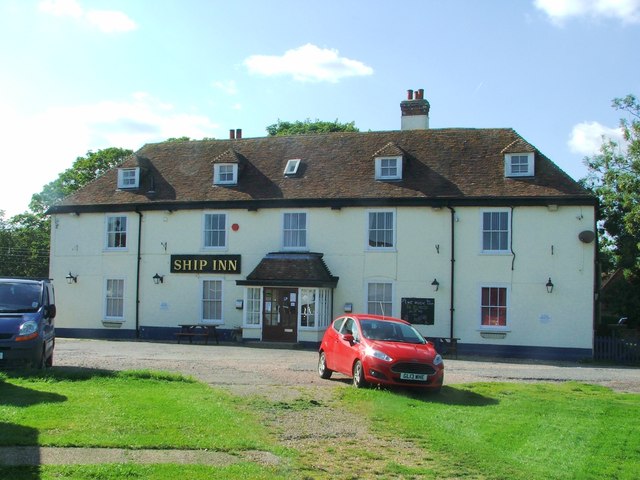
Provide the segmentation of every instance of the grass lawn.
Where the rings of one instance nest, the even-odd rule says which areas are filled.
[[[376,473],[375,478],[566,479],[637,479],[640,471],[640,395],[619,394],[600,387],[574,383],[556,384],[516,384],[480,383],[444,387],[440,395],[422,396],[401,391],[338,389],[331,408],[351,409],[354,421],[367,422],[380,437],[414,442],[421,459],[429,458],[428,466],[387,457],[385,451],[371,451],[364,443],[326,441],[307,451],[285,449],[264,424],[265,412],[295,410],[300,402],[275,402],[235,397],[186,377],[147,371],[121,372],[78,371],[56,368],[42,375],[0,375],[0,446],[76,446],[169,449],[204,449],[232,453],[252,450],[271,451],[283,460],[275,467],[248,461],[226,466],[155,464],[119,464],[24,467],[0,467],[0,478],[23,479],[220,479],[331,478],[312,466],[348,457],[363,470],[354,469],[350,478],[374,478],[366,471],[367,459],[382,458],[386,465]],[[303,402],[308,409],[319,402]]]

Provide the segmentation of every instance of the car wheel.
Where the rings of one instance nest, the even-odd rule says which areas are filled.
[[[332,370],[328,369],[326,366],[326,357],[325,352],[320,352],[319,356],[318,365],[318,372],[319,376],[323,379],[328,379],[330,378],[332,374]]]
[[[365,388],[367,385],[364,375],[364,368],[360,360],[356,360],[356,361],[353,367],[353,386],[357,388]]]

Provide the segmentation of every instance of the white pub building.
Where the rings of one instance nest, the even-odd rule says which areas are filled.
[[[56,282],[58,302],[57,335],[73,337],[173,340],[183,324],[215,325],[220,339],[317,345],[332,318],[345,312],[366,312],[406,318],[427,337],[458,340],[458,353],[545,358],[577,359],[592,356],[596,246],[596,199],[512,129],[429,129],[429,104],[421,91],[410,91],[401,105],[401,129],[397,131],[317,134],[243,139],[240,130],[231,130],[229,139],[147,144],[124,162],[48,210],[52,220],[50,275]]]

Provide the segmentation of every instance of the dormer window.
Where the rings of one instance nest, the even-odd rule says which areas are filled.
[[[216,185],[233,185],[237,184],[238,176],[238,164],[224,164],[214,164],[214,179],[213,183]]]
[[[395,156],[393,157],[375,157],[375,176],[376,180],[398,180],[402,179],[402,156]]]
[[[289,161],[288,159],[284,172],[284,176],[293,176],[297,174],[301,159],[290,159]]]
[[[122,168],[118,169],[118,185],[117,185],[119,189],[134,189],[139,187],[140,175],[140,167],[134,168]]]
[[[527,153],[511,153],[505,155],[505,176],[510,177],[519,177],[534,176],[534,152],[529,152]]]

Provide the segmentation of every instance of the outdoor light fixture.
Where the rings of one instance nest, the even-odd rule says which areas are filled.
[[[68,275],[65,277],[67,281],[68,284],[77,283],[78,275],[76,275],[74,276],[70,271]]]
[[[434,278],[433,282],[431,283],[434,292],[438,291],[439,287],[439,282]]]
[[[554,286],[553,281],[552,283],[550,276],[546,284],[546,288],[548,293],[552,293]]]
[[[163,283],[164,276],[160,275],[157,273],[151,278],[153,278],[154,284],[159,285],[157,284]]]

